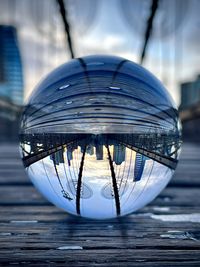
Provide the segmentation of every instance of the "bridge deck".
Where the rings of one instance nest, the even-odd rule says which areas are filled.
[[[23,264],[29,266],[112,266],[200,266],[200,199],[199,195],[200,185],[200,145],[194,144],[184,144],[180,163],[173,179],[169,185],[151,204],[134,214],[119,220],[99,221],[95,222],[72,217],[47,202],[34,188],[26,176],[19,157],[16,145],[0,144],[0,159],[0,265],[10,262],[11,266]]]

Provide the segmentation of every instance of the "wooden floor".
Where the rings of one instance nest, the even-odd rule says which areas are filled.
[[[184,144],[181,159],[174,177],[169,185],[151,204],[134,214],[117,220],[101,221],[93,221],[71,217],[46,201],[34,188],[27,178],[18,154],[17,145],[0,144],[0,248],[0,266],[7,266],[77,266],[160,266],[200,266],[200,144]]]

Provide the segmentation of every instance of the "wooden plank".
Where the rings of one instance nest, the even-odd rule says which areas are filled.
[[[92,262],[93,264],[100,263],[107,263],[109,267],[109,262],[119,264],[122,262],[130,263],[139,262],[143,261],[143,266],[146,261],[148,261],[152,263],[157,262],[161,263],[164,262],[168,262],[168,267],[170,263],[172,267],[174,262],[178,263],[182,262],[195,263],[199,263],[199,250],[193,250],[191,258],[191,251],[185,250],[170,250],[170,253],[166,253],[166,250],[152,249],[122,249],[108,249],[104,249],[96,250],[97,249],[89,250],[85,249],[76,251],[77,250],[59,250],[45,249],[37,251],[28,249],[20,250],[13,251],[12,256],[13,260],[30,261],[36,261],[52,260],[55,262],[61,262],[66,261],[69,265],[72,263],[85,263],[86,267],[88,262]],[[0,254],[1,260],[6,259],[11,255],[5,251]]]

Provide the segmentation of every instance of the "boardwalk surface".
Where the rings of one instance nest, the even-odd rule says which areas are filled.
[[[200,144],[184,144],[181,159],[174,177],[168,186],[151,204],[134,214],[117,220],[101,221],[96,221],[74,218],[48,203],[34,188],[27,178],[18,154],[17,145],[0,144],[0,252],[0,266],[7,266],[55,266],[135,266],[200,266]]]

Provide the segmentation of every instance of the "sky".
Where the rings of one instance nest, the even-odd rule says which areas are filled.
[[[110,54],[124,57],[138,63],[142,49],[144,34],[151,4],[151,0],[65,0],[70,22],[75,56],[79,57],[92,54]],[[153,73],[156,77],[162,81],[174,99],[177,104],[179,104],[179,90],[181,82],[193,80],[200,72],[200,18],[198,13],[200,9],[200,1],[196,0],[160,0],[158,10],[155,18],[152,36],[148,44],[146,56],[143,66]],[[0,24],[15,25],[18,31],[18,37],[22,58],[24,73],[24,95],[26,100],[40,80],[46,76],[49,72],[61,64],[70,60],[70,56],[66,42],[63,26],[56,1],[52,0],[0,0]]]

